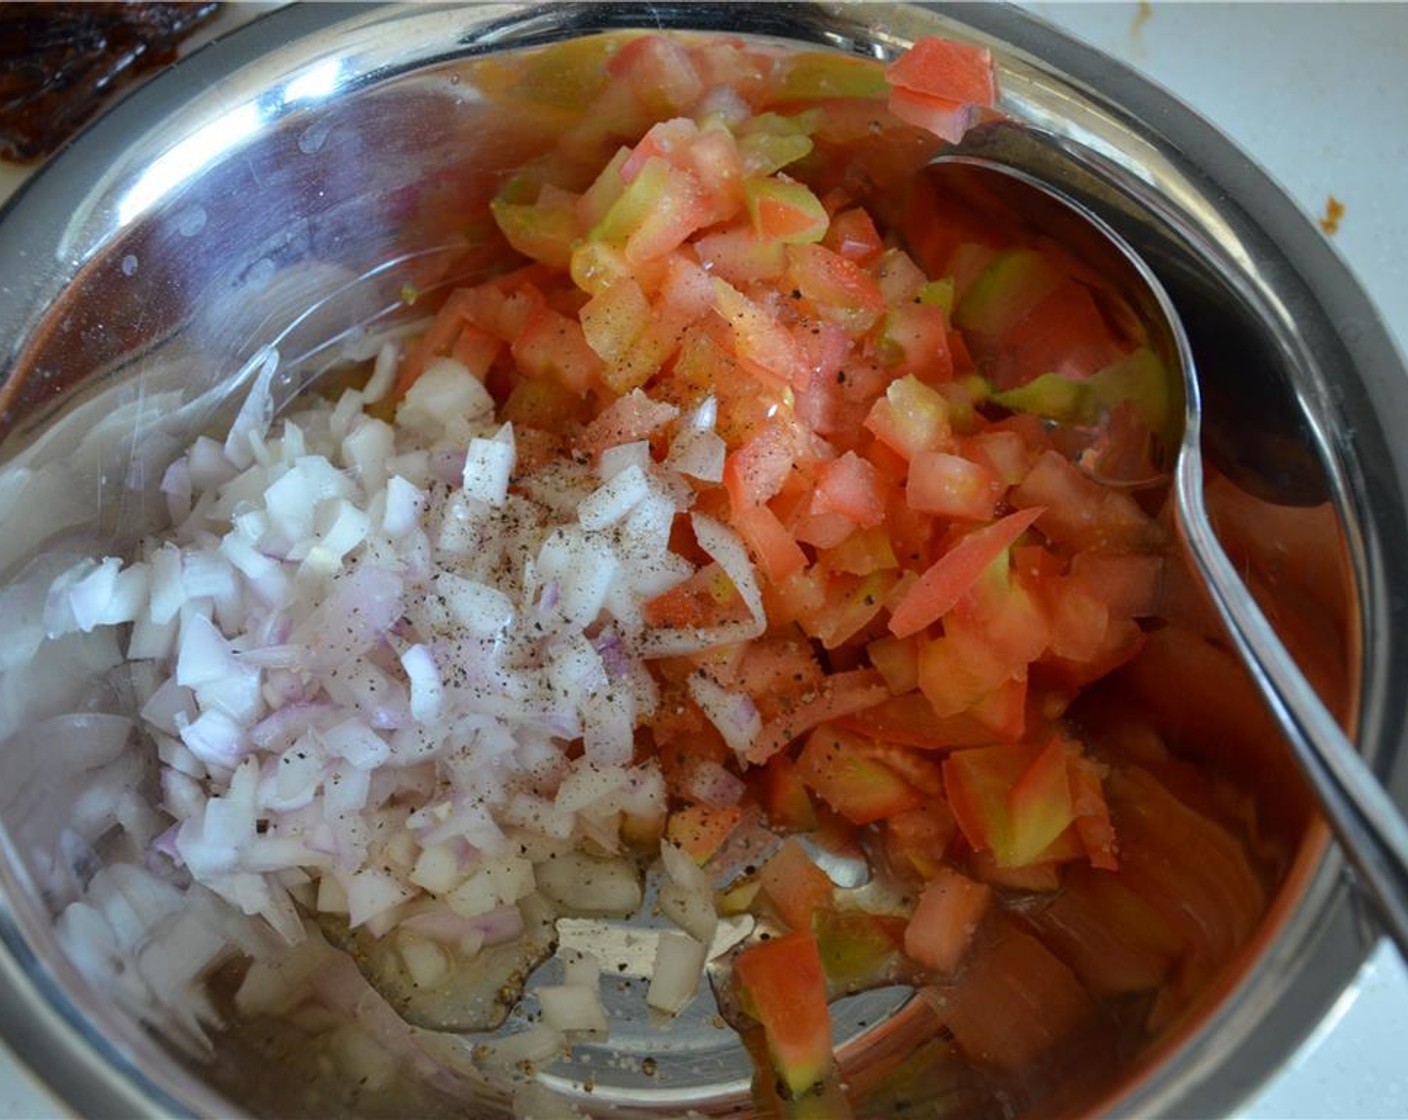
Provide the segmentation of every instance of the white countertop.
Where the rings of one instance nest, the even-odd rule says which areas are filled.
[[[1208,118],[1258,160],[1315,219],[1324,216],[1331,195],[1344,205],[1344,213],[1333,241],[1362,281],[1403,349],[1408,352],[1408,116],[1408,5],[1323,3],[1157,4],[1029,2],[1030,10],[1147,73]],[[1408,1117],[1408,972],[1392,950],[1383,945],[1364,970],[1359,983],[1276,1080],[1242,1112],[1248,1120],[1395,1120]],[[0,1120],[33,1120],[64,1114],[0,1049]],[[0,200],[19,176],[0,172]]]

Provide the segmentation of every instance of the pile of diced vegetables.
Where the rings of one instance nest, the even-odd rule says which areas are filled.
[[[1165,632],[1166,538],[1149,494],[1105,487],[1080,469],[1069,434],[1119,424],[1122,409],[1095,389],[1149,356],[1098,280],[1019,223],[923,192],[919,168],[995,103],[990,58],[973,47],[925,40],[890,67],[833,54],[794,54],[723,39],[637,35],[550,49],[534,66],[486,62],[498,97],[543,108],[546,72],[590,108],[550,151],[506,183],[491,209],[519,265],[446,296],[424,333],[384,349],[365,383],[270,420],[267,393],[278,355],[261,355],[249,401],[227,437],[199,440],[165,476],[173,529],[130,562],[88,562],[55,583],[46,620],[52,633],[130,623],[127,658],[152,666],[141,717],[161,759],[161,808],[170,818],[148,862],[170,880],[200,884],[298,947],[328,921],[393,946],[414,984],[431,989],[486,948],[521,936],[530,899],[575,912],[627,915],[642,904],[637,863],[664,858],[662,905],[681,932],[662,939],[649,1004],[669,1014],[688,1006],[711,959],[719,914],[752,913],[763,933],[714,961],[773,1068],[759,1091],[794,1102],[836,1093],[827,1003],[838,994],[899,977],[915,984],[968,1061],[1011,1072],[1043,1060],[1101,1017],[1104,1000],[1142,995],[1146,1025],[1168,1023],[1249,934],[1265,899],[1233,821],[1246,809],[1174,759],[1139,711],[1121,711],[1099,743],[1072,707]],[[593,968],[578,964],[540,996],[548,1053],[607,1026]],[[325,956],[253,965],[236,1002],[248,1012],[288,1009]],[[751,873],[718,884],[710,862],[741,823],[761,821],[784,841]],[[837,887],[812,855],[819,850],[860,853],[892,890],[867,896]],[[192,953],[185,978],[196,982],[226,951],[218,942]],[[71,932],[110,912],[91,898],[65,916]]]

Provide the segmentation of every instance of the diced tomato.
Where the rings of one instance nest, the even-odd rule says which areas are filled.
[[[798,620],[809,635],[820,640],[827,650],[835,650],[859,634],[867,631],[882,612],[887,594],[897,579],[893,571],[878,571],[865,576],[855,576],[844,573],[833,573],[826,576],[822,595],[828,609],[815,616]]]
[[[627,278],[615,283],[590,299],[581,311],[581,323],[587,340],[594,352],[606,363],[622,362],[649,326],[652,318],[652,308],[640,285],[633,279]]]
[[[918,40],[885,70],[885,78],[891,85],[923,94],[956,102],[986,106],[994,104],[996,93],[992,58],[989,50],[932,36]]]
[[[739,621],[747,617],[747,610],[731,581],[717,564],[710,564],[701,569],[684,582],[643,604],[642,615],[648,625],[671,628],[689,628],[718,625],[730,621]]]
[[[763,504],[778,494],[794,469],[798,452],[797,443],[790,432],[779,423],[769,423],[761,428],[742,446],[728,455],[725,465],[724,481],[735,510]]]
[[[586,236],[621,248],[629,262],[636,264],[663,256],[679,246],[710,218],[710,204],[702,185],[691,172],[674,167],[662,157],[652,156]]]
[[[1040,507],[1009,515],[964,537],[928,569],[892,614],[889,628],[896,636],[904,637],[924,629],[947,613],[977,580],[988,565],[1005,552],[1044,512]]]
[[[800,183],[778,178],[751,178],[744,181],[744,201],[755,233],[761,240],[790,245],[819,242],[829,225],[829,217],[821,203],[808,187]]]
[[[1067,961],[1094,994],[1117,995],[1154,989],[1168,976],[1183,946],[1159,914],[1121,883],[1119,877],[1076,866],[1067,873],[1060,893],[1046,906],[1031,913],[1029,919],[1047,943]]]
[[[991,889],[985,885],[974,882],[951,868],[941,867],[924,887],[918,904],[905,931],[904,946],[907,955],[922,966],[947,974],[955,972],[967,951],[991,902]]]
[[[660,119],[680,116],[692,108],[705,91],[704,81],[695,66],[693,54],[680,42],[661,35],[647,34],[631,40],[612,55],[607,63],[608,72],[616,76],[623,77],[650,113]]]
[[[939,451],[921,451],[911,459],[906,490],[907,501],[912,509],[945,517],[977,521],[990,521],[1003,488],[999,479],[986,467],[963,457]]]
[[[918,685],[918,640],[915,636],[905,639],[897,639],[892,634],[868,643],[867,650],[871,662],[884,678],[887,686],[896,696],[912,692]]]
[[[1115,554],[1084,551],[1077,554],[1071,561],[1071,580],[1091,594],[1098,595],[1113,615],[1133,618],[1150,617],[1158,612],[1165,561],[1160,554]]]
[[[955,834],[957,826],[951,811],[943,797],[930,797],[918,808],[895,814],[884,821],[885,853],[891,869],[900,874],[927,880],[933,878],[943,864],[947,849]]]
[[[971,1058],[1013,1073],[1024,1071],[1087,1025],[1095,1016],[1096,1006],[1071,969],[1036,938],[1005,922],[997,936],[971,953],[966,968],[951,987],[939,989],[933,1006],[964,1052]]]
[[[694,804],[671,813],[666,828],[666,837],[688,854],[698,863],[705,863],[717,852],[742,816],[742,810],[733,806],[717,806]]]
[[[1035,756],[1007,794],[1007,803],[1011,842],[1004,852],[993,849],[1000,865],[1019,866],[1034,862],[1076,819],[1068,767],[1067,745],[1058,737],[1053,737]]]
[[[534,310],[510,348],[521,371],[529,376],[553,377],[574,393],[584,394],[595,384],[602,371],[602,361],[589,343],[581,323],[542,305]]]
[[[772,511],[765,505],[761,504],[734,510],[732,521],[771,582],[780,583],[806,565],[808,559],[795,540]]]
[[[1028,699],[1027,680],[1014,678],[1003,682],[968,707],[967,711],[951,718],[956,721],[966,716],[982,730],[977,740],[981,742],[1015,742],[1021,740],[1026,732]],[[954,739],[956,746],[964,740]],[[975,741],[970,737],[967,742]]]
[[[801,1095],[826,1078],[832,1067],[831,1033],[825,974],[815,936],[808,930],[800,930],[778,938],[757,942],[744,949],[734,961],[734,973],[745,1010],[762,1025],[769,1056],[791,1095]]]
[[[514,249],[533,259],[556,268],[566,269],[570,263],[573,244],[582,234],[574,196],[568,195],[554,205],[541,198],[534,204],[513,204],[498,198],[491,202],[491,211],[498,226]]]
[[[818,511],[810,511],[799,517],[794,527],[794,532],[798,541],[822,550],[829,550],[840,546],[857,528],[856,522],[848,515],[839,511],[825,509]]]
[[[913,374],[925,383],[935,384],[948,381],[953,376],[953,363],[948,344],[948,331],[945,314],[941,307],[916,303],[906,303],[891,306],[880,323],[876,350],[885,365],[899,373]]]
[[[1118,869],[1118,842],[1103,789],[1101,768],[1092,760],[1077,753],[1070,756],[1068,772],[1071,788],[1076,829],[1093,867],[1112,871]]]
[[[923,450],[937,450],[947,445],[951,439],[950,409],[945,397],[910,375],[895,380],[887,389],[884,397],[876,401],[864,424],[882,442],[907,460]]]
[[[940,717],[922,692],[912,691],[886,699],[877,705],[841,718],[838,722],[844,727],[869,737],[907,746],[929,749],[950,749],[967,746],[978,746],[1021,737],[1020,727],[1015,735],[1006,734],[978,718],[974,710],[950,717]]]
[[[835,214],[823,243],[842,257],[864,267],[873,262],[883,251],[883,242],[869,214],[861,208],[851,208]]]
[[[845,256],[820,245],[792,245],[787,251],[787,276],[792,285],[820,316],[838,324],[850,335],[858,338],[871,328],[885,312],[886,306],[882,293],[866,270]]]
[[[1011,865],[1014,861],[1005,858],[1012,845],[1009,793],[1034,761],[1037,749],[1027,745],[1009,745],[956,751],[945,760],[943,770],[947,797],[959,826],[971,846],[977,850],[991,850],[999,865]]]
[[[775,910],[790,929],[810,931],[815,913],[833,906],[834,887],[831,881],[809,856],[796,838],[787,838],[759,872],[762,889]]]
[[[998,888],[1031,893],[1055,893],[1061,888],[1063,863],[1052,860],[1012,867],[999,866],[992,852],[986,849],[972,853],[968,861],[968,869],[976,880]]]
[[[486,376],[491,366],[502,350],[502,343],[491,335],[467,322],[462,327],[451,349],[450,356],[470,370],[475,376],[483,380]]]
[[[811,735],[798,760],[798,773],[803,782],[836,811],[855,824],[866,824],[915,808],[922,803],[922,795],[889,768],[867,756],[863,742],[834,726],[822,726]]]
[[[871,670],[855,670],[830,674],[819,687],[800,700],[787,711],[767,723],[747,755],[749,763],[759,764],[766,761],[789,743],[829,720],[840,719],[853,712],[872,707],[888,697],[888,690],[879,674]]]
[[[887,978],[899,979],[904,928],[903,919],[887,915],[871,914],[861,910],[823,910],[814,918],[813,927],[825,971],[833,993],[844,994],[864,990]]]
[[[711,271],[735,286],[779,280],[787,270],[786,248],[781,242],[764,239],[751,227],[734,227],[711,233],[696,240],[695,245],[701,261]]]
[[[721,278],[715,277],[714,284],[717,311],[731,330],[738,357],[785,383],[803,386],[807,383],[806,366],[789,331],[757,304]]]
[[[884,525],[878,524],[851,533],[842,543],[826,551],[821,559],[830,570],[860,576],[896,569],[900,566],[887,531]]]
[[[806,787],[796,770],[795,764],[788,754],[777,754],[768,761],[762,772],[763,801],[769,822],[778,828],[800,831],[811,831],[817,827],[816,814]]]
[[[1084,475],[1066,459],[1053,450],[1042,453],[1020,483],[1009,494],[1010,502],[1019,508],[1043,507],[1039,528],[1048,539],[1079,549],[1123,547],[1139,549],[1158,542],[1159,531],[1129,493],[1104,487]]]
[[[837,512],[850,519],[854,524],[865,527],[878,525],[884,518],[885,506],[883,481],[873,465],[853,452],[847,452],[842,456],[821,465],[817,473],[817,488],[812,513]]]
[[[975,122],[976,115],[972,105],[940,97],[931,96],[900,87],[893,87],[888,102],[889,110],[899,119],[923,129],[944,140],[957,143]]]

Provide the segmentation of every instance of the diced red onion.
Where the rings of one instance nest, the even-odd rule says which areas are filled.
[[[688,688],[691,696],[718,730],[729,747],[737,753],[744,753],[754,742],[761,731],[762,725],[761,717],[756,706],[746,693],[728,691],[706,674],[697,671],[688,678]]]
[[[746,785],[741,779],[711,759],[698,759],[689,768],[683,784],[683,793],[704,804],[719,807],[732,807],[738,804],[746,791]]]

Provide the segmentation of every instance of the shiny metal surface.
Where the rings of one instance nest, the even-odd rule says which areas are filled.
[[[472,248],[445,225],[433,191],[468,182],[457,206],[484,199],[532,145],[518,122],[495,121],[457,77],[455,59],[610,26],[677,26],[779,36],[883,57],[926,32],[979,40],[995,50],[1008,111],[1095,151],[1132,175],[1142,206],[1155,208],[1178,233],[1182,259],[1152,262],[1177,301],[1198,299],[1183,262],[1216,279],[1215,303],[1239,330],[1252,330],[1282,357],[1266,375],[1316,452],[1311,491],[1330,495],[1341,515],[1360,624],[1347,660],[1359,749],[1401,802],[1408,794],[1407,712],[1396,683],[1408,668],[1408,605],[1393,585],[1394,558],[1408,554],[1408,449],[1390,439],[1390,418],[1408,412],[1408,380],[1388,338],[1345,268],[1276,187],[1203,121],[1114,62],[1009,9],[987,7],[596,5],[439,7],[314,6],[284,9],[213,45],[125,101],[25,187],[0,218],[0,456],[6,471],[0,487],[0,580],[38,549],[119,549],[159,513],[140,489],[193,433],[227,415],[241,392],[233,377],[260,346],[318,306],[284,343],[292,355],[342,335],[279,388],[286,395],[358,338],[358,327],[393,305],[406,279],[429,284],[475,264]],[[1216,994],[1221,999],[1093,1108],[1118,1115],[1209,1115],[1230,1110],[1279,1064],[1343,988],[1374,938],[1322,833],[1312,827],[1258,943]],[[1,807],[0,1026],[18,1053],[83,1114],[227,1115],[262,1099],[224,1100],[111,1003],[98,996],[56,948],[26,851],[11,842],[19,809]],[[0,689],[0,736],[40,715],[45,698],[9,661]],[[1266,494],[1306,502],[1306,483],[1267,478]],[[383,267],[412,253],[410,269]]]

